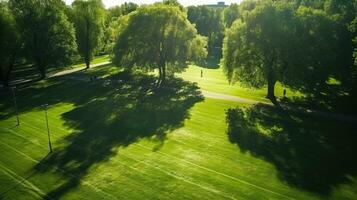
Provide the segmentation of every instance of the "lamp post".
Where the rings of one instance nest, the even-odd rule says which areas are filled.
[[[16,87],[11,87],[12,93],[13,95],[13,99],[15,108],[16,117],[17,121],[17,126],[21,125],[20,124],[18,111],[16,98],[16,94],[15,93]]]
[[[49,145],[50,153],[52,153],[52,148],[50,134],[48,120],[47,110],[48,108],[48,104],[46,104],[41,107],[43,107],[45,112],[46,124],[48,136],[48,141]]]

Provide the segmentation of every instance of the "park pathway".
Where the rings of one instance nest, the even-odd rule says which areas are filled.
[[[280,104],[280,108],[285,110],[290,111],[296,112],[304,114],[310,114],[315,115],[319,117],[329,118],[341,121],[353,123],[357,123],[357,118],[354,116],[347,115],[343,114],[335,113],[325,111],[313,110],[300,107],[294,107],[283,104]],[[273,103],[269,102],[250,99],[233,95],[229,95],[221,93],[212,92],[204,90],[201,90],[203,96],[207,98],[224,100],[231,101],[239,103],[248,104],[264,104],[268,106],[274,106]],[[75,67],[77,68],[62,71],[54,73],[49,75],[48,78],[57,77],[77,72],[78,72],[86,70],[81,67]],[[105,61],[107,62],[103,62],[91,65],[90,68],[93,68],[102,66],[107,65],[111,63],[110,61]]]
[[[70,74],[72,73],[81,71],[86,70],[81,67],[78,67],[71,69],[58,72],[48,75],[48,78],[56,77],[65,75]],[[97,63],[97,64],[90,65],[90,68],[93,68],[101,66],[107,65],[111,63],[110,61],[106,61],[106,62]],[[85,67],[84,65],[83,67]]]
[[[257,100],[250,99],[237,96],[223,94],[221,93],[217,93],[204,90],[201,90],[202,93],[204,97],[215,99],[225,100],[232,101],[240,103],[251,104],[257,104],[259,103],[269,105],[274,105],[271,103],[265,102]]]
[[[314,115],[318,117],[329,118],[344,122],[357,123],[357,118],[354,116],[347,115],[343,114],[335,113],[325,111],[321,111],[303,108],[304,107],[294,107],[284,104],[280,103],[280,108],[287,111],[291,111],[304,114],[309,114]],[[221,93],[216,93],[203,90],[202,89],[202,94],[207,98],[218,99],[232,101],[239,103],[250,104],[264,104],[270,106],[276,106],[272,103],[256,100],[254,100],[237,96],[223,94]]]

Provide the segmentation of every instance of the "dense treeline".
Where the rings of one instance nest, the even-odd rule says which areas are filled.
[[[167,74],[183,71],[189,62],[202,61],[206,56],[219,58],[230,83],[239,82],[250,87],[258,87],[268,86],[267,98],[275,101],[274,87],[277,82],[308,94],[318,93],[332,80],[340,84],[340,90],[356,96],[357,86],[357,21],[356,16],[357,0],[246,0],[238,4],[233,4],[225,8],[213,8],[205,6],[192,6],[185,8],[175,0],[167,0],[150,5],[139,6],[133,3],[125,3],[120,6],[105,9],[101,0],[75,0],[71,5],[67,5],[61,0],[7,0],[0,3],[0,79],[4,86],[8,85],[10,72],[18,60],[23,60],[36,66],[43,79],[48,68],[66,65],[83,59],[88,69],[93,56],[101,54],[110,54],[114,63],[130,69],[137,68],[145,70],[158,69],[160,75],[158,83],[163,83]]]
[[[198,33],[208,38],[208,43],[207,48],[209,56],[216,57],[220,57],[222,47],[222,43],[224,35],[224,28],[222,24],[221,19],[222,8],[210,8],[206,6],[191,6],[187,8],[188,20],[196,26]]]
[[[135,10],[138,6],[132,3],[128,3],[106,10],[101,0],[76,0],[70,5],[65,5],[64,1],[60,0],[5,0],[0,2],[0,82],[6,87],[8,86],[11,72],[16,64],[32,64],[37,68],[41,78],[45,78],[49,68],[56,68],[74,63],[79,61],[80,56],[88,69],[92,60],[94,55],[103,54],[109,54],[112,36],[111,26],[120,16],[125,15]]]

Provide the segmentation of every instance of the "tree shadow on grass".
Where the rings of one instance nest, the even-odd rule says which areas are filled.
[[[288,99],[283,99],[282,103],[292,107],[310,108],[309,109],[325,111],[337,113],[357,116],[357,106],[355,102],[357,102],[357,95],[352,92],[350,88],[337,84],[331,84],[326,83],[315,86],[309,85],[299,89],[305,96],[296,96],[292,98]]]
[[[278,177],[292,186],[328,197],[334,186],[343,183],[350,183],[350,177],[357,176],[357,162],[356,158],[357,146],[356,124],[339,122],[328,119],[320,118],[301,113],[297,113],[290,111],[286,111],[270,106],[260,104],[255,106],[244,108],[229,109],[227,112],[228,133],[229,139],[232,143],[237,144],[242,152],[250,152],[252,155],[265,160],[274,164],[278,172]]]
[[[112,76],[92,82],[81,81],[80,77],[76,82],[76,76],[71,75],[49,81],[45,85],[38,88],[34,87],[21,91],[22,98],[28,102],[19,109],[23,112],[31,110],[44,103],[54,104],[66,102],[74,103],[75,108],[61,115],[67,127],[76,131],[66,137],[60,146],[55,146],[54,152],[42,160],[39,164],[34,167],[34,172],[43,173],[57,171],[61,173],[65,181],[57,187],[47,193],[46,198],[59,199],[65,194],[79,185],[81,178],[87,174],[93,165],[104,162],[117,153],[118,147],[125,147],[143,138],[148,138],[162,145],[168,132],[183,126],[184,120],[189,118],[189,110],[194,104],[204,99],[197,85],[177,78],[171,78],[167,80],[165,87],[156,88],[156,77],[142,74],[132,74],[128,72],[122,72]]]

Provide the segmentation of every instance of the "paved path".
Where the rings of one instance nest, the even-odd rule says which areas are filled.
[[[357,123],[357,117],[343,114],[329,112],[316,110],[313,110],[300,107],[292,107],[287,105],[281,104],[281,108],[288,111],[291,111],[304,114],[309,114],[314,115],[319,117],[328,118],[334,119],[340,121],[353,123]],[[220,93],[216,93],[203,90],[202,89],[202,94],[207,98],[218,99],[236,102],[238,103],[253,104],[264,104],[270,106],[275,106],[271,103],[265,102],[264,101],[254,100],[246,98],[230,95],[228,95]]]
[[[85,66],[86,65],[82,65],[84,66],[76,67],[72,69],[65,70],[53,73],[49,73],[46,78],[49,78],[61,76],[84,70]],[[36,77],[32,79],[21,79],[13,81],[12,81],[8,84],[11,86],[13,86],[21,85],[42,80],[37,77]],[[97,63],[97,64],[90,65],[90,68],[93,68],[109,64],[111,63],[110,61],[106,61],[106,62]]]
[[[274,105],[271,103],[265,102],[257,100],[250,99],[237,96],[223,94],[221,93],[217,93],[204,90],[201,90],[201,91],[204,96],[205,97],[214,99],[218,99],[232,101],[240,103],[252,104],[256,104],[260,103],[270,105]]]
[[[48,78],[56,77],[65,75],[76,72],[84,70],[82,67],[75,67],[77,68],[62,71],[51,74],[48,75]],[[111,63],[110,61],[106,61],[106,62],[97,63],[97,64],[90,65],[90,68],[93,68],[101,66],[110,64]],[[85,67],[84,65],[83,67]]]

